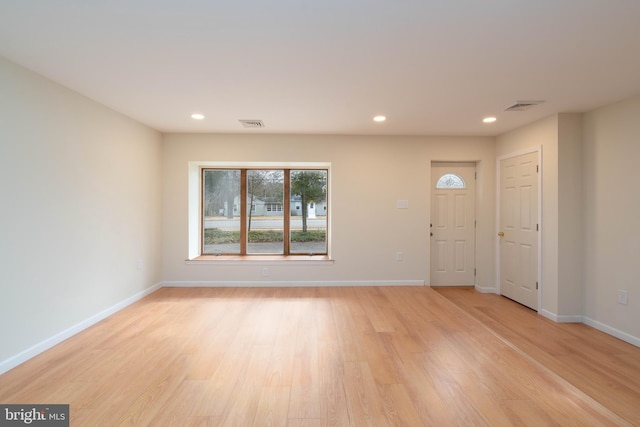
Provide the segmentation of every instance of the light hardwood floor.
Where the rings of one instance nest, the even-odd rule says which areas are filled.
[[[640,348],[634,346],[583,324],[573,323],[557,323],[538,315],[533,311],[501,296],[482,294],[471,288],[440,288],[436,290],[525,356],[546,368],[634,425],[640,426]]]
[[[557,325],[520,306],[495,295],[482,295],[470,290],[417,287],[380,287],[370,288],[164,288],[16,368],[0,376],[0,403],[70,403],[72,426],[197,426],[216,425],[325,426],[404,425],[408,426],[503,425],[560,426],[640,425],[640,349],[581,325]]]

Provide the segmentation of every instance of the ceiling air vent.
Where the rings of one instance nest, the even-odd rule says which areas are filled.
[[[544,102],[545,101],[517,101],[516,103],[505,109],[505,111],[524,111],[534,107]]]
[[[238,121],[246,128],[261,128],[265,127],[265,126],[262,120],[242,120],[242,119]]]

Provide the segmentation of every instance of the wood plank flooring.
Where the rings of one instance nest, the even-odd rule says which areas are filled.
[[[556,323],[539,315],[531,310],[504,297],[478,293],[472,288],[435,288],[438,292],[495,333],[527,357],[546,368],[634,425],[640,426],[640,348],[634,346],[583,324],[573,323]]]
[[[436,290],[426,287],[345,288],[163,288],[105,320],[0,376],[0,403],[70,403],[72,426],[401,426],[455,426],[459,425],[500,426],[611,426],[640,425],[640,349],[581,325],[565,331],[566,325],[556,325],[518,306],[506,322],[502,321],[503,299],[480,301],[485,296],[468,290]]]

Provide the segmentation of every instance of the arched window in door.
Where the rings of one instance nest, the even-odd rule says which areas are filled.
[[[436,189],[466,189],[466,184],[462,177],[456,174],[448,173],[441,176],[438,180],[436,184]]]

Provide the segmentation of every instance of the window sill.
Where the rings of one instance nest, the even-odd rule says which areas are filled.
[[[221,255],[202,255],[192,259],[185,260],[186,265],[272,265],[277,264],[281,265],[304,266],[331,265],[335,261],[326,255],[316,255],[312,256],[306,255]]]

